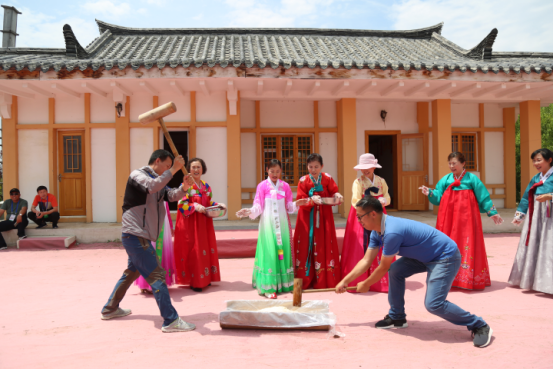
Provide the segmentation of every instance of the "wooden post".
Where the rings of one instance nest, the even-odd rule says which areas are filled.
[[[521,196],[522,196],[531,178],[537,173],[533,166],[531,158],[532,152],[540,148],[542,144],[541,139],[541,126],[540,105],[540,101],[533,100],[535,101],[525,101],[520,103],[520,152],[521,174]]]
[[[18,111],[17,96],[12,96],[11,113],[11,118],[2,118],[3,163],[3,197],[4,201],[10,198],[9,191],[13,188],[18,188],[19,184],[18,157],[19,157],[18,146],[18,132],[16,126],[18,122]]]
[[[92,195],[91,168],[91,124],[91,93],[84,93],[85,113],[85,127],[84,144],[85,166],[85,178],[86,186],[85,184],[86,202],[86,222],[89,223],[93,222]]]
[[[116,195],[117,217],[117,222],[122,222],[122,208],[126,184],[131,170],[130,165],[130,130],[129,126],[130,114],[130,99],[127,95],[126,99],[125,110],[125,117],[118,117],[115,111],[116,151]]]
[[[59,200],[58,187],[57,152],[57,133],[55,129],[55,98],[49,98],[48,101],[49,104],[48,109],[49,113],[48,130],[48,150],[49,172],[49,192],[55,195]]]
[[[344,203],[339,206],[339,213],[345,218],[347,218],[351,205],[352,197],[351,186],[357,177],[357,173],[353,168],[357,162],[357,147],[356,112],[356,99],[352,98],[344,98],[336,102],[338,133],[338,184],[340,193],[344,195]]]
[[[242,197],[241,188],[241,138],[240,115],[240,96],[238,92],[237,111],[237,115],[230,115],[228,100],[227,101],[227,163],[228,167],[227,172],[227,194],[228,220],[236,220],[240,219],[236,216],[236,212],[240,210],[242,204],[241,195]]]
[[[516,135],[515,130],[516,117],[515,108],[503,108],[503,125],[505,129],[504,138],[504,175],[506,188],[505,189],[505,208],[516,209],[516,144],[515,139]]]
[[[451,153],[451,136],[452,132],[451,127],[451,99],[440,99],[432,101],[432,129],[433,133],[432,137],[433,151],[433,182],[435,186],[442,177],[451,172],[448,166],[447,156]],[[434,206],[433,210],[434,214],[438,214],[439,206]]]

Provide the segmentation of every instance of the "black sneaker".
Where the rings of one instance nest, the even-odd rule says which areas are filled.
[[[52,229],[53,228],[54,229],[58,229],[58,226],[57,225],[53,225]]]
[[[493,332],[489,325],[485,325],[485,326],[478,328],[472,330],[472,334],[474,346],[483,348],[489,345]]]
[[[41,223],[43,224],[39,224],[36,228],[36,229],[40,229],[46,227],[46,223]]]
[[[380,321],[375,324],[375,328],[381,329],[400,328],[407,328],[408,326],[406,319],[398,320],[394,320],[389,317],[389,315],[386,315],[384,319]]]

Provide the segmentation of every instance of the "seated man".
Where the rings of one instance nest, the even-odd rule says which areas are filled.
[[[6,220],[0,222],[0,232],[6,231],[16,229],[18,230],[18,236],[20,240],[26,238],[25,229],[28,224],[28,221],[26,213],[28,205],[27,201],[20,198],[20,191],[16,188],[10,189],[10,199],[3,202],[3,203],[0,209],[0,216],[1,218],[6,211],[7,215]],[[3,237],[0,233],[0,250],[6,249],[7,245]]]
[[[38,225],[37,229],[45,227],[47,221],[52,222],[52,226],[55,230],[59,227],[57,226],[60,216],[58,210],[58,204],[55,196],[49,193],[44,185],[37,188],[37,194],[32,204],[31,212],[29,212],[28,217]],[[36,208],[38,204],[39,209]]]
[[[356,204],[357,218],[362,226],[371,232],[368,248],[364,257],[355,267],[336,287],[336,293],[344,293],[349,283],[368,270],[378,253],[380,247],[382,247],[382,258],[380,264],[368,278],[357,285],[357,292],[367,292],[370,286],[381,279],[389,270],[389,285],[388,300],[391,308],[384,319],[376,323],[375,327],[382,329],[408,327],[405,312],[405,279],[415,274],[427,272],[426,282],[427,286],[425,304],[427,311],[456,325],[465,326],[473,333],[475,347],[484,347],[488,345],[492,336],[492,330],[483,319],[464,310],[446,299],[461,263],[461,256],[456,243],[443,233],[428,225],[411,220],[384,215],[381,203],[373,196],[366,196]],[[394,255],[402,256],[397,261],[393,262]]]

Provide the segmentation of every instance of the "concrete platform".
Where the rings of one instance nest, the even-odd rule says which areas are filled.
[[[47,237],[46,235],[41,237],[28,237],[22,240],[17,241],[17,249],[34,250],[40,250],[63,249],[68,248],[76,245],[76,236],[63,236],[59,237],[53,236]]]
[[[50,223],[47,227],[40,229],[35,229],[36,225],[31,222],[26,230],[26,234],[31,237],[50,236],[76,236],[76,242],[85,244],[96,243],[120,242],[121,234],[121,223],[58,223],[59,229],[52,229]],[[497,226],[484,214],[482,214],[483,229],[485,233],[521,233],[521,227],[516,227],[510,223],[514,214],[514,209],[499,209],[499,212],[505,221],[502,225]],[[216,231],[258,230],[259,220],[250,220],[249,218],[236,221],[231,221],[223,220],[214,222]],[[401,212],[390,212],[390,215],[411,219],[435,226],[437,217],[430,211],[423,212],[411,211],[403,211]],[[5,232],[3,234],[8,246],[16,246],[17,237],[16,230]],[[335,214],[335,224],[337,229],[345,228],[347,220]],[[295,228],[297,215],[290,216],[293,228]]]
[[[221,330],[217,315],[225,309],[225,300],[249,300],[262,299],[251,286],[253,259],[223,259],[220,263],[222,280],[198,294],[189,288],[171,286],[169,290],[173,304],[184,320],[194,323],[198,328],[193,332],[165,334],[160,331],[162,320],[153,296],[141,294],[137,286],[131,286],[120,307],[132,309],[132,315],[107,321],[100,320],[100,311],[127,264],[127,255],[122,248],[113,244],[81,245],[67,250],[29,251],[10,249],[0,252],[0,266],[4,284],[9,290],[1,304],[0,325],[0,365],[1,369],[140,368],[241,368],[337,368],[341,369],[360,368],[478,368],[491,369],[551,368],[553,355],[553,296],[510,286],[507,282],[519,239],[517,234],[485,235],[492,286],[480,292],[454,290],[449,295],[448,300],[484,318],[495,331],[490,346],[482,349],[473,347],[470,333],[466,328],[453,325],[427,312],[423,303],[426,290],[426,274],[416,274],[407,280],[405,301],[409,328],[393,330],[377,330],[373,325],[388,313],[387,294],[372,292],[357,294],[314,293],[309,295],[310,300],[331,300],[330,309],[337,317],[338,329],[345,334],[344,338],[330,339],[325,332],[279,332],[255,330]],[[279,300],[292,299],[292,293],[279,296]]]

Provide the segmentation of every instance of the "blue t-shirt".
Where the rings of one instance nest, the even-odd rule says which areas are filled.
[[[369,248],[378,248],[383,246],[383,255],[388,256],[400,255],[417,260],[424,263],[445,259],[455,254],[458,248],[455,242],[443,233],[428,225],[412,220],[383,215],[383,220],[382,235],[375,231],[371,232]]]

